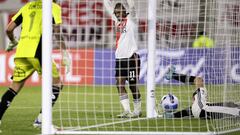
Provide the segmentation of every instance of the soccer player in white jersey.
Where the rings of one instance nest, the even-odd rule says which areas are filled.
[[[240,112],[239,105],[235,104],[231,102],[223,103],[209,103],[208,100],[207,90],[204,86],[204,82],[203,78],[194,76],[189,76],[182,74],[175,73],[175,67],[170,67],[170,68],[166,76],[167,81],[168,80],[172,79],[177,80],[184,83],[193,84],[197,87],[196,88],[193,94],[192,99],[192,105],[190,108],[174,113],[174,117],[194,116],[196,118],[221,118],[225,116],[240,116]]]
[[[117,117],[121,118],[140,117],[142,113],[141,110],[141,95],[138,86],[139,75],[140,69],[140,56],[135,52],[138,50],[136,38],[137,29],[136,16],[134,5],[134,3],[132,0],[128,0],[123,3],[115,3],[110,0],[104,0],[104,4],[107,10],[112,16],[112,18],[115,22],[117,30],[116,35],[116,50],[115,54],[116,62],[115,68],[116,72],[116,83],[120,99],[120,102],[124,110],[120,115],[117,115]],[[125,85],[126,79],[129,83],[129,87],[132,93],[134,110],[131,112],[129,100]]]

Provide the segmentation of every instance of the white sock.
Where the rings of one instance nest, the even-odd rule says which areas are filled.
[[[130,110],[130,105],[129,100],[127,95],[122,95],[124,96],[120,96],[120,102],[124,110],[124,111],[128,112],[132,112]],[[124,98],[123,99],[123,97],[124,97]]]
[[[39,113],[38,117],[37,118],[39,122],[42,122],[42,113]]]
[[[134,99],[133,101],[134,109],[135,114],[136,113],[140,113],[141,111],[141,99]]]

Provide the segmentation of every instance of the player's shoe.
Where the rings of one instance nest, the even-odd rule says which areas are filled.
[[[171,80],[172,79],[173,73],[175,73],[176,68],[173,66],[171,66],[168,70],[168,71],[165,76],[166,81],[167,80]]]
[[[36,119],[33,124],[34,127],[37,128],[41,128],[42,124],[42,122],[37,119]]]
[[[119,118],[131,118],[132,114],[131,112],[125,111],[120,114],[116,116]]]
[[[138,118],[142,116],[142,112],[141,111],[135,112],[135,111],[131,114],[131,118]]]

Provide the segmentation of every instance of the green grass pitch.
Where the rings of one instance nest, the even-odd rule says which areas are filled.
[[[145,109],[145,96],[146,94],[144,85],[140,87],[142,95],[143,107],[143,119],[139,119],[128,121],[128,119],[121,119],[114,117],[121,112],[121,107],[118,100],[119,100],[115,86],[98,86],[94,87],[88,86],[65,86],[58,101],[53,110],[53,123],[58,126],[71,127],[79,126],[81,130],[88,131],[175,131],[182,132],[193,131],[200,132],[207,131],[206,120],[190,119],[164,119],[160,118],[152,119],[145,119],[146,114]],[[5,114],[2,120],[1,130],[3,135],[10,135],[14,134],[25,135],[40,134],[41,130],[33,127],[32,124],[34,120],[39,112],[41,104],[41,87],[24,87],[12,103],[10,107]],[[187,86],[171,86],[175,93],[178,97],[183,98],[187,101],[193,91],[190,91],[180,95],[179,89],[194,89]],[[167,91],[168,87],[156,87],[156,99],[158,99],[166,93],[162,91]],[[0,87],[0,96],[4,93],[7,87]],[[188,106],[188,102],[181,103],[181,108]]]

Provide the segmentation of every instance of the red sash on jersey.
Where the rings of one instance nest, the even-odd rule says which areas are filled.
[[[127,22],[127,18],[124,18],[117,26],[116,39],[116,48],[118,48],[118,42],[120,38],[122,31],[126,26]]]

